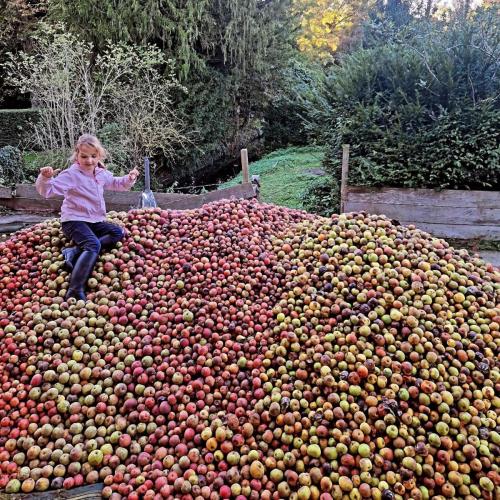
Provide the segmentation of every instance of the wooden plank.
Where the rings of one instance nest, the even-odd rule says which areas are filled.
[[[10,199],[12,196],[12,189],[7,187],[0,186],[0,199]]]
[[[478,252],[480,255],[482,259],[483,259],[488,263],[490,263],[497,267],[500,271],[500,252],[492,251],[482,251],[482,250]]]
[[[16,223],[31,224],[35,224],[41,222],[45,220],[50,217],[41,215],[31,214],[17,213],[15,214],[9,214],[0,216],[0,223],[3,224]]]
[[[213,201],[217,201],[225,199],[249,199],[255,197],[255,193],[254,186],[250,183],[243,183],[229,188],[218,190],[212,191],[201,195],[203,199],[203,204],[208,203]]]
[[[121,192],[111,191],[107,191],[104,193],[104,197],[106,205],[116,203],[120,204],[124,204],[137,205],[141,194],[140,192],[132,191]]]
[[[160,208],[165,209],[176,209],[178,210],[194,208],[198,206],[199,200],[199,195],[188,194],[178,193],[154,193],[155,198],[157,203]]]
[[[240,153],[241,158],[242,172],[242,183],[245,184],[250,182],[249,177],[249,173],[248,154],[248,150],[246,149],[242,149]]]
[[[122,192],[106,191],[104,194],[104,198],[106,206],[106,211],[127,211],[133,208],[137,208],[139,202],[140,194],[139,192]]]
[[[449,190],[437,191],[430,189],[379,188],[373,188],[349,186],[346,191],[346,195],[347,201],[361,203],[382,203],[417,206],[452,207],[462,208],[471,207],[475,207],[496,208],[500,207],[500,192],[496,191],[481,191]]]
[[[137,206],[141,195],[140,191],[106,191],[104,194],[104,198],[107,205],[111,205],[115,204],[124,205]],[[17,197],[39,200],[44,200],[46,199],[40,196],[33,185],[16,185],[16,193]],[[155,192],[154,194],[155,198],[158,197],[163,200],[168,198],[169,205],[172,201],[189,199],[197,196],[195,195],[191,195],[172,193],[159,193]],[[59,200],[62,202],[62,197],[53,197],[49,200]]]
[[[63,198],[61,197],[57,197],[46,199],[38,193],[34,185],[30,184],[19,184],[15,186],[15,195],[11,200],[7,200],[7,203],[2,202],[3,205],[15,210],[19,210],[47,212],[52,212],[54,213],[59,212]]]
[[[346,202],[345,212],[364,212],[376,214],[383,214],[391,218],[410,220],[416,223],[459,224],[465,221],[469,224],[490,225],[500,224],[500,208],[478,208],[469,207],[465,208],[449,207],[445,209],[439,210],[432,206],[416,206],[382,203],[369,203],[354,201],[355,200]]]
[[[39,215],[20,213],[14,215],[10,214],[11,215],[0,216],[0,234],[10,234],[20,230],[28,226],[36,224],[44,221],[50,217]]]
[[[341,182],[340,195],[341,199],[340,204],[340,209],[341,213],[346,212],[346,207],[345,209],[347,199],[346,199],[348,184],[349,155],[350,145],[344,143],[343,148],[342,160],[341,173]]]
[[[2,200],[0,205],[13,210],[37,212],[56,213],[60,212],[61,200],[51,199],[46,200],[42,198],[38,199],[22,198],[15,197],[10,199]]]
[[[201,195],[196,195],[173,193],[154,193],[158,206],[164,209],[184,210],[198,208],[204,204],[209,202],[223,199],[240,198],[247,199],[255,196],[254,187],[250,182],[221,190],[212,191]],[[46,199],[40,196],[32,185],[17,185],[16,190],[17,197],[2,200],[1,204],[14,210],[34,211],[56,213],[60,211],[62,201],[61,197]],[[126,211],[138,207],[140,195],[139,191],[127,192],[108,192],[104,195],[107,211]]]
[[[38,199],[42,200],[44,199],[37,191],[33,184],[19,184],[15,186],[15,193],[16,197],[25,198]],[[62,197],[56,197],[52,199],[57,199],[62,200]]]
[[[407,225],[414,224],[417,228],[430,233],[434,236],[447,238],[466,239],[477,239],[500,240],[500,225],[492,226],[460,224],[454,224],[450,225],[446,224],[418,223],[397,219],[402,225]]]
[[[28,224],[18,223],[6,224],[0,223],[0,234],[3,235],[9,235],[21,230],[30,225],[32,224]]]
[[[194,199],[200,196],[195,194],[177,193],[173,193],[153,192],[156,199],[166,203],[170,203],[178,201],[182,201],[188,199]]]
[[[101,483],[96,483],[98,484],[89,485],[69,490],[57,490],[42,492],[35,492],[27,494],[12,494],[0,493],[0,500],[27,500],[31,499],[38,500],[99,500],[102,498],[101,493],[104,485]]]

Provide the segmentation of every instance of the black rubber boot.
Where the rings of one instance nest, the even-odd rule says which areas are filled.
[[[62,253],[64,257],[65,262],[64,263],[66,270],[71,271],[72,271],[75,263],[78,257],[81,253],[81,249],[76,246],[72,246],[74,247],[67,247],[62,249]]]
[[[78,300],[86,300],[85,287],[88,279],[95,265],[98,255],[97,253],[89,251],[83,251],[80,255],[74,266],[71,276],[68,290],[65,299],[74,298]]]

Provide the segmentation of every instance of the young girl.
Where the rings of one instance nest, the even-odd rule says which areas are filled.
[[[66,267],[72,271],[66,299],[72,298],[86,300],[85,285],[93,269],[101,249],[111,247],[126,236],[122,228],[106,221],[106,209],[103,195],[104,189],[116,191],[125,191],[130,189],[137,179],[138,172],[135,168],[124,177],[114,177],[104,166],[102,162],[106,157],[106,152],[99,140],[94,135],[84,134],[78,140],[70,160],[72,165],[55,177],[57,173],[50,165],[41,169],[35,185],[39,194],[47,198],[58,196],[64,196],[61,212],[62,231],[69,240],[73,240],[77,246],[63,249]]]

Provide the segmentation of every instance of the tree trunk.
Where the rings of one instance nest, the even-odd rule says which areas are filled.
[[[427,0],[425,11],[425,13],[424,15],[426,19],[428,19],[430,18],[432,13],[434,0]]]
[[[466,19],[469,13],[471,5],[471,0],[458,0],[458,9],[457,9],[459,16],[463,18],[464,19]]]

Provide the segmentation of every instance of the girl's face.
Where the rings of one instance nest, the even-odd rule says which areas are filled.
[[[84,144],[79,147],[78,153],[76,159],[79,165],[84,169],[90,172],[92,172],[98,164],[99,160],[101,159],[99,153],[96,148]]]

